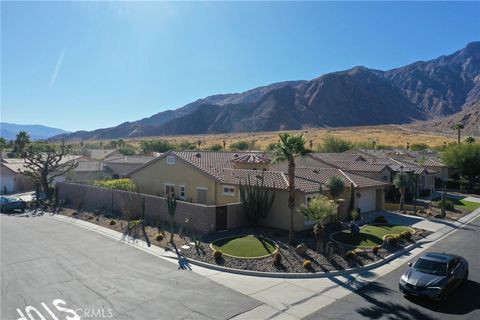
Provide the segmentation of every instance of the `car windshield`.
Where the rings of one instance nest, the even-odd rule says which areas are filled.
[[[447,263],[432,260],[420,258],[413,266],[413,269],[420,272],[436,275],[442,276],[446,275],[447,267]]]

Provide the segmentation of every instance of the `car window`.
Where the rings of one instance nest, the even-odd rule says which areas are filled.
[[[417,270],[417,271],[430,274],[443,276],[446,275],[447,269],[447,263],[437,261],[421,258],[413,265],[413,269]]]
[[[452,260],[449,264],[448,271],[449,273],[453,271],[454,271],[454,270],[458,265],[460,261],[458,258],[456,258]]]

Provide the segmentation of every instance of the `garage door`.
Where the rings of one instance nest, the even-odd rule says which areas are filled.
[[[361,195],[358,202],[358,208],[360,208],[362,213],[366,212],[373,211],[376,209],[376,190],[374,189],[370,189],[366,190],[358,190]]]
[[[3,192],[4,189],[4,185],[6,188],[8,193],[12,193],[14,190],[14,177],[11,175],[1,175],[0,178],[0,187]]]

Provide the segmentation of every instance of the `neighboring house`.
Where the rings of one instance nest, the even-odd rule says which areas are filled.
[[[4,186],[8,193],[15,193],[34,190],[34,180],[29,176],[25,175],[25,173],[28,169],[24,158],[2,158],[0,162],[0,169],[1,173],[0,178],[0,190],[4,191]],[[66,155],[60,163],[66,163],[72,161],[76,161],[80,164],[85,163],[86,159],[82,156],[72,155]],[[59,177],[54,181],[64,181],[65,177]]]
[[[91,160],[95,160],[100,161],[107,159],[105,158],[118,157],[124,156],[116,149],[88,149],[88,154],[89,155],[85,156]]]
[[[25,164],[24,159],[14,159],[2,158],[0,164],[0,191],[3,193],[5,189],[7,193],[15,193],[33,190],[34,188],[34,183],[32,178],[24,174],[25,170]]]
[[[77,161],[78,165],[72,170],[65,175],[60,176],[55,178],[55,182],[62,182],[66,181],[71,182],[85,182],[99,179],[105,176],[104,167],[103,163],[100,161]]]
[[[115,156],[106,158],[103,162],[105,171],[115,177],[123,177],[129,172],[141,165],[155,158],[156,157],[140,156]]]
[[[268,154],[257,152],[247,152],[171,151],[144,164],[131,171],[127,174],[137,185],[139,192],[163,197],[173,193],[182,200],[200,204],[222,206],[240,201],[239,185],[248,181],[262,183],[268,187],[275,189],[275,200],[270,214],[262,223],[267,226],[288,229],[289,214],[288,203],[288,178],[285,170],[271,170],[271,160]],[[340,197],[346,200],[341,203],[340,212],[342,218],[346,218],[351,196],[350,187],[354,186],[355,198],[353,208],[359,208],[363,212],[383,209],[384,201],[383,190],[388,183],[336,169],[328,168],[296,168],[296,210],[319,193],[321,186],[324,193],[328,193],[327,183],[333,175],[340,177],[346,185],[346,190]],[[294,222],[296,230],[301,230],[311,225],[303,216],[297,213]]]

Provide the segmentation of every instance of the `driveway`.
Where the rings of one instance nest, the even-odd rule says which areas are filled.
[[[83,319],[227,319],[259,306],[259,302],[188,270],[179,270],[178,265],[158,258],[135,248],[91,231],[48,217],[25,217],[0,215],[1,233],[1,319],[35,319],[79,319],[75,313]]]

